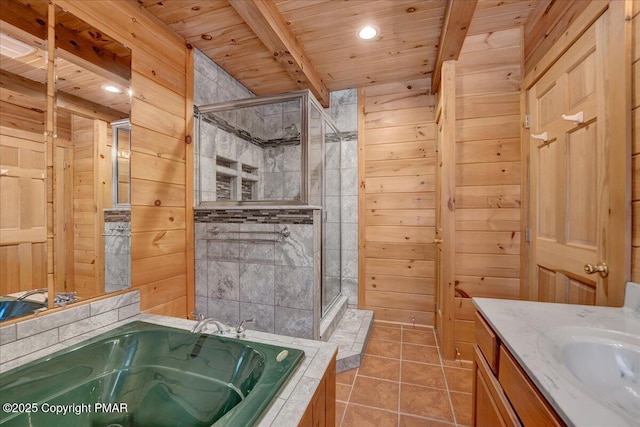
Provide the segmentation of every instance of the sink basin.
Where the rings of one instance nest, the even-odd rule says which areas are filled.
[[[640,337],[615,331],[593,328],[566,327],[552,330],[545,334],[538,344],[543,356],[552,355],[556,363],[549,364],[579,388],[625,417],[636,420],[640,419]]]

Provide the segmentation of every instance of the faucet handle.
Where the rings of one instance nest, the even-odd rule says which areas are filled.
[[[240,322],[236,328],[236,332],[237,334],[241,334],[245,331],[244,324],[247,323],[256,323],[256,320],[254,319],[247,319],[240,321]]]
[[[202,314],[196,311],[191,312],[191,315],[194,316],[196,321],[200,321],[204,320],[205,316]]]

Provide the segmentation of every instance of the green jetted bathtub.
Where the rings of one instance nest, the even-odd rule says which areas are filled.
[[[136,321],[0,375],[0,426],[79,426],[123,427],[136,426],[165,426],[169,427],[230,426],[247,427],[256,424],[303,358],[304,351],[205,334],[195,334],[188,331]]]

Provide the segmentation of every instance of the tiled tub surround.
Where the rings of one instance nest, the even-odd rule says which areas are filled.
[[[637,425],[637,416],[634,422],[619,415],[608,407],[601,399],[582,390],[567,371],[565,376],[560,374],[564,369],[554,355],[542,345],[548,332],[565,327],[580,327],[614,331],[640,337],[640,284],[628,283],[627,287],[624,307],[620,308],[561,304],[480,298],[473,299],[476,306],[510,352],[557,413],[568,425],[583,426],[626,426]]]
[[[130,288],[131,266],[131,234],[130,209],[125,210],[105,210],[104,215],[104,260],[105,270],[104,274],[105,290],[108,293],[125,289]]]
[[[337,349],[334,344],[269,334],[248,329],[245,340],[299,349],[305,351],[305,358],[258,424],[258,427],[296,427],[301,420]],[[137,320],[186,330],[190,330],[196,322],[188,320],[148,314],[139,314],[127,319],[89,330],[79,330],[74,334],[55,344],[20,359],[14,359],[10,366],[2,365],[3,370],[7,370],[44,356],[133,321]],[[0,328],[0,332],[4,338],[5,330]]]
[[[320,209],[290,211],[284,210],[270,213],[257,209],[227,210],[197,210],[195,228],[195,279],[196,311],[225,323],[237,324],[240,320],[254,318],[258,322],[250,327],[256,330],[295,337],[315,339],[319,337],[320,304]],[[276,233],[286,226],[291,234],[287,237],[281,237]]]
[[[106,326],[118,324],[122,321],[131,318],[139,313],[139,291],[133,291],[84,304],[80,303],[72,304],[54,313],[42,313],[33,318],[16,323],[0,327],[0,373],[68,346],[70,340],[76,342],[75,338],[96,330],[103,331]]]

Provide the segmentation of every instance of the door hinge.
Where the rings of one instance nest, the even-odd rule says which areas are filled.
[[[439,141],[436,140],[435,145],[435,152],[438,153],[439,151]]]
[[[524,118],[524,127],[525,129],[529,129],[530,127],[530,116],[528,113]]]
[[[525,242],[530,242],[531,240],[530,232],[530,228],[526,228],[525,231]]]

